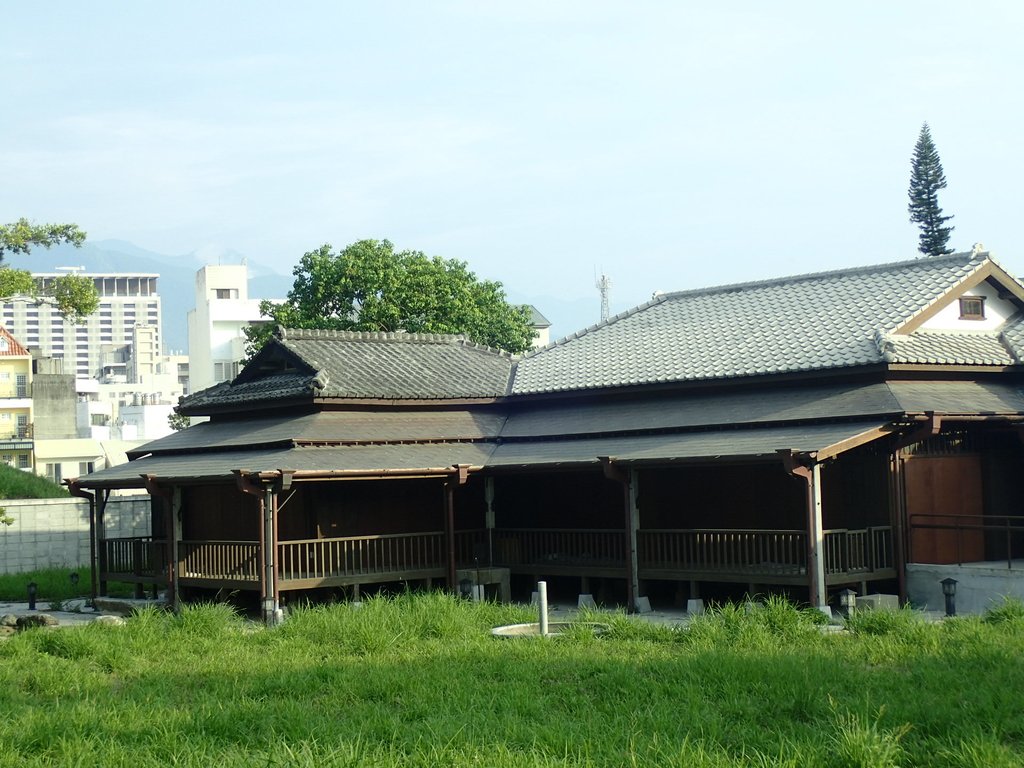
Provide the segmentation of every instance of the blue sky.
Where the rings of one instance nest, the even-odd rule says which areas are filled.
[[[1013,272],[1024,275],[1024,235],[1018,221],[1024,165],[1021,149],[1024,5],[1010,2],[788,3],[529,2],[329,3],[184,2],[174,3],[19,3],[6,6],[0,37],[0,220],[77,221],[93,239],[123,239],[155,251],[214,261],[228,250],[288,274],[301,254],[326,242],[339,247],[366,236],[468,262],[479,276],[502,281],[512,298],[531,301],[552,318],[560,335],[597,319],[596,270],[611,276],[613,312],[647,301],[654,290],[674,290],[915,257],[918,233],[906,214],[909,159],[922,122],[929,121],[950,184],[939,200],[956,227],[951,244],[964,250],[980,240]]]

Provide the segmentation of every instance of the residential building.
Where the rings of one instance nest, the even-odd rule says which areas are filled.
[[[195,308],[188,313],[189,369],[189,392],[194,392],[234,378],[240,370],[241,361],[246,357],[244,329],[251,324],[268,320],[259,311],[260,299],[249,298],[247,266],[243,263],[238,265],[207,265],[197,271],[195,285]]]
[[[0,327],[0,460],[9,465],[30,471],[34,468],[34,458],[32,430],[33,413],[32,392],[32,355],[6,328]]]
[[[121,367],[126,376],[138,325],[152,328],[145,336],[158,352],[161,341],[161,307],[156,274],[106,273],[91,273],[81,272],[81,276],[92,279],[99,296],[99,308],[78,326],[63,318],[55,306],[48,303],[35,304],[29,297],[11,297],[0,303],[0,313],[5,327],[39,358],[50,357],[64,360],[64,372],[72,374],[79,379],[99,378],[106,367]],[[33,273],[39,287],[43,293],[62,273]]]

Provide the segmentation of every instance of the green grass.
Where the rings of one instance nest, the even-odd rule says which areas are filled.
[[[12,601],[23,602],[27,600],[27,585],[31,582],[37,583],[37,604],[42,608],[48,607],[51,603],[64,602],[72,598],[89,596],[91,587],[91,572],[90,568],[74,569],[65,568],[50,568],[15,574],[0,574],[0,601]],[[132,587],[126,584],[112,583],[109,590],[111,595],[126,596],[132,594]],[[77,588],[72,585],[70,578],[71,572],[77,572],[80,578]]]
[[[780,601],[726,608],[696,619],[684,631],[642,623],[622,615],[588,616],[611,625],[608,634],[501,640],[488,636],[491,626],[532,620],[532,611],[521,607],[468,603],[440,594],[369,599],[359,607],[346,604],[300,610],[272,631],[246,623],[224,605],[191,606],[177,616],[149,609],[124,626],[26,632],[0,645],[0,765],[208,766],[786,766],[1021,766],[1024,762],[1024,609],[1009,603],[990,616],[928,624],[908,612],[855,616],[849,632],[823,633],[814,615],[799,612]]]
[[[65,498],[69,496],[68,490],[64,487],[54,483],[46,478],[0,463],[0,499],[57,498]]]

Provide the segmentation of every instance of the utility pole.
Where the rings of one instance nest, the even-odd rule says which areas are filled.
[[[596,281],[596,286],[599,291],[601,298],[600,320],[603,322],[609,318],[609,295],[612,282],[608,276],[602,274]]]

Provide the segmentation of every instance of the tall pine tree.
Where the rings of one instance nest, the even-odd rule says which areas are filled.
[[[919,236],[919,251],[928,256],[937,256],[951,253],[952,249],[947,246],[953,227],[943,226],[953,217],[943,215],[938,203],[938,190],[946,188],[947,183],[939,156],[931,136],[928,124],[924,123],[915,147],[911,163],[912,171],[908,193],[910,221],[919,225],[921,232]]]

